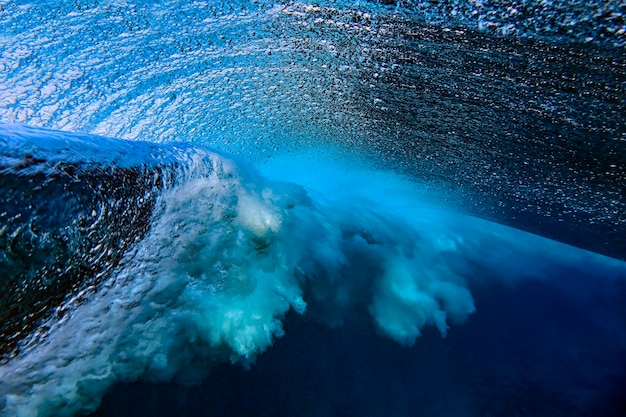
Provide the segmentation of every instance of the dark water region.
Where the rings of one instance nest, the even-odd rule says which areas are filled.
[[[319,70],[315,62],[325,62],[336,79],[335,88],[317,90],[314,102],[321,97],[334,112],[329,124],[357,143],[378,155],[382,165],[390,165],[418,179],[439,184],[455,193],[467,196],[460,206],[471,213],[622,259],[626,253],[626,170],[626,54],[624,48],[571,42],[550,43],[532,39],[495,37],[461,27],[441,28],[398,17],[363,22],[363,14],[322,10],[297,18],[297,24],[306,25],[295,49],[306,55],[300,62],[312,62],[307,68],[312,74]],[[371,25],[372,34],[362,35],[364,25]],[[358,60],[349,59],[357,53]]]
[[[96,288],[102,277],[108,275],[110,268],[114,268],[128,248],[142,238],[148,229],[154,196],[153,188],[158,180],[152,174],[140,169],[112,169],[104,176],[97,170],[89,172],[69,164],[57,166],[58,172],[52,175],[38,174],[26,175],[18,169],[7,172],[0,165],[0,200],[3,204],[0,216],[3,232],[0,236],[2,278],[0,282],[0,355],[3,359],[16,354],[18,342],[33,331],[41,320],[52,315],[63,316],[63,311],[56,310],[68,296],[88,287]],[[138,194],[128,194],[130,188]],[[46,333],[45,329],[39,329],[39,333]]]
[[[449,35],[413,28],[398,44],[394,59],[403,62],[403,68],[382,75],[376,96],[384,98],[384,102],[371,106],[369,113],[373,130],[383,129],[380,136],[393,143],[392,156],[420,176],[442,176],[447,183],[474,194],[472,211],[486,217],[502,221],[520,228],[621,258],[626,252],[625,182],[626,150],[625,63],[623,54],[616,59],[613,51],[603,51],[576,45],[555,46],[504,40],[497,42],[479,35],[462,31]],[[374,103],[371,90],[363,86],[364,103]]]
[[[606,282],[606,277],[593,277],[591,273],[572,275],[575,271],[562,269],[554,281],[524,280],[515,285],[480,285],[472,287],[478,311],[465,325],[452,327],[445,339],[430,328],[410,349],[376,335],[376,330],[368,323],[351,320],[342,327],[332,329],[291,313],[285,321],[285,335],[247,371],[237,365],[223,364],[213,369],[207,379],[199,386],[185,387],[175,383],[167,384],[136,383],[118,385],[108,392],[95,416],[326,416],[593,416],[619,417],[626,415],[626,337],[623,332],[626,325],[626,284],[623,280]],[[589,285],[600,280],[604,285]]]
[[[396,11],[400,10],[414,17],[418,17],[432,24],[447,25],[454,23],[495,35],[537,39],[546,39],[552,41],[570,41],[602,43],[623,46],[626,39],[626,27],[624,19],[625,6],[621,1],[586,0],[570,0],[540,1],[533,2],[522,0],[480,0],[476,1],[456,0],[370,0],[394,7]]]

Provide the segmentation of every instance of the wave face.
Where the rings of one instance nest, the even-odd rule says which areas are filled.
[[[624,5],[615,1],[280,1],[0,1],[0,416],[267,415],[450,416],[520,415],[623,416],[626,379],[626,199],[626,69]]]
[[[59,3],[49,0],[41,2],[1,2],[0,121],[154,142],[179,141],[192,142],[242,156],[256,165],[287,152],[316,148],[354,159],[362,158],[450,192],[446,203],[458,210],[622,259],[626,250],[626,210],[620,178],[624,178],[626,109],[623,4],[613,1],[471,2],[457,1],[380,3],[335,1],[317,3],[299,2],[161,2]]]
[[[3,125],[0,140],[3,150],[0,165],[0,200],[2,204],[2,242],[3,254],[0,263],[4,275],[2,279],[0,354],[16,354],[16,342],[33,330],[37,321],[50,314],[63,315],[59,308],[66,295],[91,286],[96,287],[106,271],[116,265],[130,246],[143,238],[147,232],[157,192],[175,181],[171,174],[173,165],[184,162],[184,158],[172,158],[174,152],[182,153],[183,149],[172,148],[167,155],[147,143],[130,145],[113,141],[57,132],[45,132]],[[158,156],[146,157],[159,152]]]

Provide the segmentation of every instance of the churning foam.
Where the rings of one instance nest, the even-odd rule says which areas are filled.
[[[60,321],[49,321],[49,336],[0,368],[1,416],[70,416],[95,410],[108,387],[115,382],[139,380],[195,383],[206,377],[213,363],[226,360],[248,366],[283,333],[282,319],[289,310],[309,314],[330,325],[340,325],[347,314],[360,314],[370,319],[382,335],[411,346],[425,326],[433,325],[445,336],[450,323],[462,323],[476,310],[464,276],[469,264],[501,262],[496,252],[521,257],[532,251],[542,251],[535,243],[545,241],[524,233],[420,205],[419,198],[412,201],[393,193],[395,179],[379,177],[372,171],[353,172],[352,180],[331,191],[334,176],[321,165],[318,171],[308,170],[308,179],[283,170],[282,174],[311,184],[312,178],[325,179],[326,184],[306,188],[293,184],[273,182],[216,154],[208,154],[210,167],[161,193],[148,235],[135,247],[112,277]],[[500,245],[510,249],[493,250]],[[368,187],[356,186],[367,181]]]
[[[284,333],[281,320],[289,308],[303,314],[309,305],[323,305],[324,319],[336,324],[352,306],[365,305],[382,333],[402,343],[412,344],[425,324],[435,324],[445,335],[448,317],[461,321],[474,311],[472,299],[461,278],[437,259],[439,251],[424,237],[403,222],[346,200],[332,203],[313,201],[304,189],[295,185],[269,182],[214,154],[212,171],[190,179],[162,193],[150,233],[127,258],[123,268],[61,322],[50,322],[49,337],[2,367],[3,415],[71,415],[96,409],[100,397],[113,382],[141,379],[160,381],[174,379],[192,383],[205,376],[211,363],[225,359],[247,365]]]

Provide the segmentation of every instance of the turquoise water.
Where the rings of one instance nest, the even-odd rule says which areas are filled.
[[[336,415],[417,416],[625,415],[626,365],[626,206],[624,200],[626,149],[626,69],[624,7],[620,2],[296,2],[36,2],[0,2],[0,416]]]

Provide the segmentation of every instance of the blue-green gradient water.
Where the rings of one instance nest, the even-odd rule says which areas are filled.
[[[625,4],[617,1],[327,1],[139,2],[113,1],[37,2],[0,0],[0,416],[554,416],[626,416],[626,41]]]

